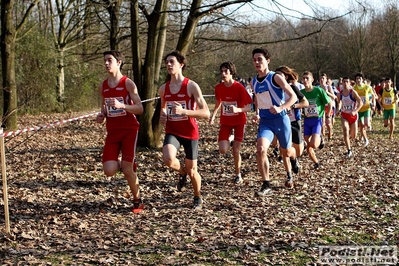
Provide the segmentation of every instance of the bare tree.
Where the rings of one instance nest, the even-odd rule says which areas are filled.
[[[22,37],[30,29],[26,29],[23,27],[27,24],[28,18],[40,0],[35,0],[24,10],[22,18],[18,21],[15,21],[13,16],[16,6],[14,0],[1,0],[1,49],[2,67],[3,89],[3,95],[4,99],[3,106],[3,112],[2,125],[8,130],[13,130],[17,128],[17,93],[15,75],[15,49],[18,38]],[[24,6],[21,2],[19,9]]]
[[[51,21],[51,30],[56,50],[58,54],[56,59],[58,72],[57,75],[57,82],[56,89],[58,102],[62,104],[64,103],[65,82],[65,62],[66,52],[79,46],[93,39],[99,35],[90,35],[86,32],[84,32],[87,21],[87,14],[86,16],[87,8],[86,1],[82,0],[77,1],[73,0],[62,1],[58,0],[48,1],[48,3]],[[82,38],[83,34],[85,38]]]
[[[383,42],[386,46],[385,53],[386,51],[386,61],[389,66],[389,75],[394,79],[394,83],[396,86],[397,76],[399,69],[399,11],[396,5],[392,5],[387,7],[385,11],[382,19],[383,23],[382,27],[383,37]]]
[[[146,4],[140,4],[138,0],[131,0],[132,20],[132,29],[139,29],[140,19],[138,9],[142,12],[147,23],[146,46],[146,51],[143,60],[139,60],[141,54],[140,47],[140,37],[136,34],[132,34],[132,51],[133,57],[138,61],[134,63],[134,80],[139,85],[140,91],[140,95],[142,99],[153,99],[157,94],[157,86],[159,86],[159,76],[162,60],[162,55],[165,49],[166,29],[168,14],[176,11],[168,10],[170,0],[156,0],[153,6],[152,13],[148,12]],[[193,40],[196,28],[201,18],[227,6],[234,4],[251,2],[253,0],[237,0],[225,2],[225,1],[203,5],[201,0],[193,0],[189,6],[189,14],[175,48],[185,54],[188,50]],[[153,102],[144,102],[144,112],[140,117],[140,121],[141,127],[139,137],[139,144],[142,146],[158,146],[160,138],[158,126],[159,112],[154,111],[156,107]],[[181,9],[176,12],[185,12],[187,10]]]
[[[371,34],[369,25],[372,14],[371,10],[370,10],[360,4],[357,9],[350,18],[349,27],[348,38],[343,47],[351,69],[355,72],[361,72],[365,74],[371,73],[373,63],[368,55],[372,54],[373,50],[371,43]]]

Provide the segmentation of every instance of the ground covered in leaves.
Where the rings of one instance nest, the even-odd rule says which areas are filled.
[[[292,190],[284,187],[286,176],[282,165],[271,155],[271,171],[274,189],[269,196],[261,198],[254,195],[261,185],[255,158],[255,126],[248,125],[242,150],[244,183],[238,186],[233,183],[233,160],[231,154],[219,155],[217,144],[218,127],[200,123],[201,131],[199,170],[203,178],[204,208],[198,212],[191,209],[193,197],[191,188],[179,194],[176,189],[176,175],[163,165],[161,150],[141,148],[137,151],[138,171],[145,208],[141,214],[132,213],[132,202],[126,181],[121,174],[108,178],[102,174],[101,151],[105,134],[105,127],[95,123],[92,117],[36,131],[32,131],[5,139],[11,235],[5,233],[3,193],[0,200],[0,260],[2,265],[319,265],[319,245],[399,245],[399,203],[399,164],[398,132],[392,142],[387,139],[387,129],[382,127],[380,118],[374,119],[374,129],[370,133],[370,145],[365,149],[360,142],[353,146],[354,156],[348,159],[343,156],[345,150],[338,118],[334,137],[323,150],[317,151],[322,167],[316,172],[307,154],[299,159],[303,169],[296,177],[296,186]],[[79,116],[77,113],[47,116],[21,117],[19,123],[21,129]]]

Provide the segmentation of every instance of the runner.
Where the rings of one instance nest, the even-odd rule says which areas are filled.
[[[385,79],[386,78],[381,78],[379,82],[375,87],[374,90],[377,96],[376,103],[376,109],[378,109],[374,112],[373,113],[372,118],[376,113],[378,116],[382,115],[382,110],[381,105],[380,96],[382,88],[382,84],[384,83]]]
[[[329,97],[331,98],[332,108],[331,106],[330,112],[327,112],[328,108],[330,107],[326,103],[324,115],[323,116],[321,140],[321,145],[324,146],[324,141],[323,136],[325,136],[326,127],[328,131],[328,140],[330,140],[332,136],[333,132],[333,122],[332,122],[334,114],[335,102],[336,96],[331,86],[327,84],[328,80],[327,74],[326,73],[322,73],[319,79],[320,87],[324,89]]]
[[[340,112],[341,120],[341,124],[343,132],[344,140],[347,150],[346,156],[351,158],[352,154],[350,138],[355,139],[357,134],[357,126],[358,112],[363,105],[362,101],[357,92],[352,89],[350,85],[350,81],[349,77],[343,77],[343,85],[340,93],[339,93],[337,98],[338,102],[338,109]]]
[[[392,140],[395,127],[395,122],[396,104],[397,104],[399,100],[398,99],[396,90],[392,87],[392,81],[390,77],[386,78],[385,79],[383,83],[383,87],[380,91],[380,104],[383,110],[384,127],[387,127],[389,122],[390,129],[389,134],[389,139]]]
[[[256,195],[264,196],[271,191],[269,169],[269,162],[267,154],[268,149],[273,139],[274,135],[276,135],[280,146],[280,150],[282,154],[284,166],[287,173],[287,184],[292,184],[293,180],[292,178],[291,167],[296,167],[290,165],[289,158],[295,160],[295,150],[291,145],[291,135],[290,122],[286,110],[292,106],[296,102],[297,98],[292,89],[283,77],[269,70],[270,55],[268,50],[261,48],[256,48],[252,52],[253,63],[258,74],[252,80],[251,86],[254,88],[255,95],[256,115],[253,119],[254,124],[259,121],[257,140],[257,164],[263,183],[261,188]],[[286,102],[284,98],[284,91],[290,97]]]
[[[178,51],[174,51],[166,55],[164,59],[170,79],[158,89],[161,101],[161,106],[160,123],[165,125],[165,136],[163,150],[163,160],[165,164],[173,170],[179,173],[178,190],[180,191],[185,190],[187,175],[190,177],[194,193],[193,209],[201,209],[203,202],[200,191],[201,189],[201,178],[197,168],[199,131],[196,119],[209,119],[210,113],[206,102],[203,97],[201,90],[197,83],[183,76],[182,72],[186,65],[185,56]],[[185,155],[185,167],[176,157],[181,145],[184,147]]]
[[[371,114],[370,97],[373,108],[375,108],[375,97],[371,87],[363,83],[364,81],[364,77],[362,73],[357,73],[355,76],[356,85],[353,86],[353,88],[358,94],[362,100],[363,104],[361,108],[358,113],[358,121],[359,129],[363,138],[364,142],[364,147],[366,147],[370,144],[366,132],[369,127],[371,127]]]
[[[214,119],[220,108],[222,106],[220,118],[220,126],[218,140],[220,154],[224,154],[227,153],[231,145],[229,138],[230,134],[234,131],[233,152],[235,171],[235,177],[234,182],[237,184],[244,182],[241,173],[241,156],[240,154],[241,144],[244,138],[246,119],[246,112],[251,111],[252,98],[243,86],[239,82],[235,81],[236,73],[236,66],[231,62],[223,62],[219,68],[223,82],[215,86],[215,95],[216,103],[213,112],[209,121],[210,126],[214,124]]]
[[[111,176],[115,175],[121,169],[127,181],[133,196],[133,212],[140,212],[143,206],[139,191],[139,182],[135,168],[135,155],[139,125],[135,115],[139,115],[143,113],[143,108],[136,85],[133,81],[122,74],[121,70],[124,63],[124,57],[121,52],[113,50],[104,52],[104,63],[108,74],[108,78],[99,84],[98,89],[101,96],[103,106],[100,113],[96,118],[97,123],[102,123],[106,119],[107,136],[105,142],[102,159],[104,175]],[[121,161],[117,160],[121,151],[122,157]]]
[[[304,108],[304,136],[306,143],[306,148],[310,158],[314,163],[314,169],[320,169],[320,163],[317,158],[314,150],[318,147],[322,148],[321,143],[322,117],[323,119],[325,108],[328,114],[330,114],[332,106],[332,102],[330,97],[329,97],[324,89],[318,87],[313,85],[314,78],[312,72],[306,71],[303,75],[303,84],[305,85],[305,89],[301,90],[304,96],[308,99],[309,105],[308,107]],[[328,104],[328,108],[326,109],[324,105]],[[329,119],[329,115],[326,115],[326,118]]]
[[[291,87],[296,95],[298,99],[293,105],[289,108],[287,113],[290,119],[291,124],[292,138],[292,144],[295,149],[296,153],[296,160],[291,160],[291,165],[295,165],[297,166],[292,168],[294,173],[298,173],[300,169],[298,158],[302,155],[304,148],[304,142],[302,136],[302,130],[300,121],[301,119],[301,109],[307,107],[309,103],[305,96],[302,94],[296,85],[298,78],[298,74],[292,69],[287,66],[281,66],[275,70],[276,74],[279,74],[283,76]],[[285,100],[289,100],[289,96],[285,94]]]

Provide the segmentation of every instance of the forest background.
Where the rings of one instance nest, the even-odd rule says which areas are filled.
[[[132,213],[131,194],[122,173],[110,178],[103,175],[101,155],[106,133],[104,126],[88,119],[64,123],[51,129],[24,133],[5,139],[11,235],[0,229],[0,262],[7,265],[320,265],[320,245],[399,245],[399,193],[398,138],[389,141],[381,116],[374,117],[368,148],[360,141],[353,142],[354,157],[344,158],[345,147],[338,118],[335,124],[335,136],[318,155],[322,168],[315,172],[307,154],[300,158],[301,170],[295,177],[295,189],[285,189],[286,172],[276,158],[270,156],[274,190],[270,197],[261,198],[254,196],[261,184],[255,158],[256,126],[248,124],[242,149],[244,183],[239,186],[233,185],[232,154],[220,155],[217,146],[218,125],[210,126],[199,120],[201,132],[199,162],[205,208],[200,212],[191,212],[192,200],[191,187],[184,194],[176,191],[176,175],[163,164],[161,149],[147,148],[158,144],[157,101],[144,101],[145,113],[140,116],[140,146],[137,151],[138,172],[145,209],[138,215]],[[166,80],[162,57],[176,48],[187,54],[188,64],[185,75],[199,83],[205,94],[213,94],[214,85],[219,82],[219,64],[230,59],[238,66],[239,77],[248,78],[255,74],[250,52],[256,47],[264,46],[272,52],[271,70],[285,63],[298,71],[311,70],[317,78],[323,71],[333,78],[362,72],[375,83],[383,76],[390,76],[396,81],[399,55],[398,12],[397,2],[385,2],[376,7],[362,1],[353,2],[346,12],[340,13],[313,5],[314,15],[288,11],[271,0],[276,9],[256,5],[257,0],[202,1],[198,0],[117,1],[1,0],[1,42],[2,120],[6,130],[29,128],[101,110],[97,86],[105,77],[102,51],[117,48],[127,56],[123,72],[136,82],[142,100],[156,98],[158,86]],[[0,227],[5,224],[5,208],[0,208]],[[6,206],[3,193],[0,204]],[[211,107],[213,97],[207,97]]]
[[[288,9],[275,0],[268,3],[276,8],[260,7],[252,0],[214,1],[193,0],[111,1],[63,0],[43,1],[6,0],[1,2],[1,66],[3,91],[0,96],[3,126],[7,130],[18,129],[17,117],[21,115],[73,111],[99,110],[101,104],[97,89],[99,82],[105,78],[102,52],[111,49],[121,50],[126,55],[126,64],[122,71],[136,82],[142,100],[157,98],[157,88],[166,80],[162,59],[165,53],[177,49],[187,55],[188,66],[184,74],[198,83],[205,94],[213,94],[214,87],[219,81],[218,65],[227,60],[236,63],[239,76],[246,79],[255,75],[250,52],[256,47],[264,47],[272,52],[271,70],[283,64],[295,68],[298,73],[308,70],[314,73],[316,80],[323,71],[333,78],[352,76],[359,71],[376,84],[381,77],[389,76],[396,82],[399,65],[399,14],[397,1],[385,1],[376,8],[367,1],[354,1],[346,12],[342,13],[317,5],[311,6],[314,14],[310,15]],[[144,102],[145,112],[140,118],[141,127],[139,139],[140,146],[153,147],[159,145],[157,101]]]

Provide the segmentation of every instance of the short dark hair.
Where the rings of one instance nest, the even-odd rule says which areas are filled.
[[[186,59],[185,57],[180,51],[176,50],[174,51],[173,51],[169,53],[164,57],[164,61],[166,61],[167,57],[172,56],[176,57],[177,61],[181,64],[183,64],[182,70],[184,70],[186,65]]]
[[[233,77],[234,78],[236,77],[236,73],[237,74],[235,65],[232,62],[228,61],[223,63],[220,66],[219,70],[223,70],[221,69],[224,68],[229,69],[230,73]]]
[[[122,67],[124,64],[125,59],[123,55],[120,51],[114,50],[111,50],[103,52],[103,56],[110,55],[112,55],[117,61],[121,61],[120,69],[122,69]]]
[[[355,76],[355,80],[357,77],[362,77],[360,78],[364,79],[364,75],[363,74],[359,72],[359,74],[358,72]]]
[[[321,73],[320,77],[326,76],[324,77],[328,78],[328,75],[325,73]]]
[[[262,48],[255,48],[252,52],[252,56],[253,56],[257,53],[259,53],[263,54],[266,59],[270,59],[271,57],[271,56],[268,50],[261,47]]]
[[[310,71],[306,71],[302,74],[305,75],[309,75],[313,77],[313,73]]]

